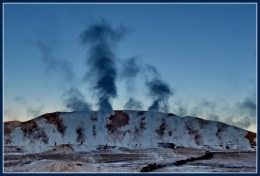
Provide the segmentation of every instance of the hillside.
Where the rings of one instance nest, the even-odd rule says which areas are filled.
[[[192,147],[198,148],[200,144],[208,145],[216,149],[220,148],[220,144],[231,142],[238,145],[242,148],[247,149],[251,149],[250,143],[256,145],[256,134],[234,126],[219,122],[206,120],[194,117],[180,117],[170,113],[166,113],[141,111],[114,111],[114,114],[107,118],[101,118],[97,111],[85,112],[57,112],[45,114],[31,120],[23,122],[4,122],[5,145],[26,146],[33,152],[47,151],[49,146],[64,144],[85,144],[83,146],[89,149],[93,149],[98,145],[113,145],[131,148],[137,145],[143,147],[156,147],[158,142],[170,142],[176,144],[177,146]]]

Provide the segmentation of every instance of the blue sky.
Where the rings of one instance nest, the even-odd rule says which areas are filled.
[[[191,115],[208,119],[212,115],[217,115],[219,121],[237,125],[246,116],[250,116],[247,111],[239,112],[238,107],[248,98],[255,103],[256,83],[256,4],[251,4],[119,4],[4,4],[4,120],[18,119],[23,121],[45,113],[59,111],[70,111],[63,106],[62,93],[72,87],[77,87],[83,94],[87,102],[93,104],[93,109],[97,110],[96,101],[89,89],[90,83],[82,80],[88,68],[85,63],[87,56],[87,48],[80,43],[80,36],[90,21],[102,19],[107,20],[114,28],[122,25],[127,28],[128,33],[118,45],[115,51],[117,58],[122,59],[136,57],[141,65],[149,64],[155,66],[163,79],[172,88],[173,94],[169,99],[169,112],[181,115]],[[145,86],[145,73],[141,73],[134,83],[134,91],[129,93],[125,85],[126,81],[118,78],[117,83],[118,97],[112,101],[113,109],[123,109],[126,102],[130,95],[135,97],[143,103],[143,110],[147,110],[152,101]],[[39,48],[37,43],[43,43],[52,49],[50,53],[51,57],[69,63],[74,73],[74,79],[69,80],[60,73],[48,68],[43,60],[43,54]],[[250,127],[246,126],[246,128],[256,132],[255,121],[251,119]],[[181,107],[187,111],[180,112]]]

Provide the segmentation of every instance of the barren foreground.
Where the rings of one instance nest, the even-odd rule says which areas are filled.
[[[152,148],[146,149],[139,147],[132,149],[113,147],[106,148],[102,147],[89,151],[73,151],[78,146],[71,146],[72,150],[68,147],[62,150],[56,150],[58,147],[47,152],[37,153],[31,154],[26,152],[26,147],[20,147],[21,150],[17,150],[17,147],[5,146],[4,163],[4,172],[140,172],[142,168],[150,164],[156,163],[157,164],[164,164],[176,162],[176,161],[188,159],[192,157],[199,157],[205,154],[206,149],[185,148],[170,149],[168,148]],[[256,152],[252,151],[238,150],[223,150],[215,151],[207,150],[213,152],[213,158],[205,160],[198,160],[178,166],[172,166],[156,169],[150,172],[193,172],[251,172],[256,173]]]

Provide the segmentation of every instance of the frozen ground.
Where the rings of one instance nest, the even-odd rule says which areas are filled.
[[[31,154],[26,151],[26,147],[20,147],[22,151],[17,151],[17,146],[9,147],[5,146],[4,151],[4,172],[109,172],[107,173],[116,172],[140,172],[143,167],[153,163],[161,164],[168,163],[172,163],[178,160],[187,159],[191,157],[198,157],[204,155],[206,150],[205,149],[185,148],[170,149],[168,148],[145,148],[137,147],[132,149],[113,147],[105,149],[102,147],[92,150],[87,151],[80,150],[79,146],[74,145],[73,148],[78,150],[72,151],[53,151],[54,146],[50,146],[50,151],[48,152]],[[152,172],[198,172],[247,172],[256,173],[256,152],[243,150],[216,150],[212,152],[219,152],[214,154],[212,159],[189,162],[181,166],[174,166],[157,169]]]

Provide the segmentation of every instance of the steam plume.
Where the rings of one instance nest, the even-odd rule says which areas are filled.
[[[184,107],[180,106],[180,108],[179,106],[175,113],[179,116],[181,116],[182,117],[187,115],[187,109]]]
[[[41,106],[37,108],[28,107],[27,110],[27,115],[30,116],[36,117],[40,115],[41,113],[41,109],[42,111],[43,106]]]
[[[219,116],[218,116],[214,114],[209,114],[208,119],[211,120],[218,121],[219,120]]]
[[[126,83],[127,91],[130,96],[129,100],[128,100],[124,106],[125,109],[132,110],[140,110],[142,107],[143,106],[141,102],[133,98],[132,92],[134,92],[135,88],[135,79],[140,72],[141,71],[141,67],[137,62],[137,58],[135,57],[131,57],[133,58],[125,59],[123,61],[122,68],[123,68],[121,72],[121,78],[122,78],[126,80]]]
[[[252,118],[248,117],[250,116],[246,116],[234,124],[236,125],[243,128],[247,128],[251,126],[252,124]]]
[[[164,112],[168,112],[168,98],[172,95],[172,91],[169,85],[165,82],[164,82],[160,79],[160,75],[155,67],[152,66],[147,64],[146,67],[149,73],[152,74],[152,78],[149,82],[147,79],[146,84],[147,88],[148,86],[149,91],[149,95],[153,98],[153,102],[151,106],[148,109],[148,111],[159,111],[161,106]]]
[[[247,97],[241,102],[237,102],[236,105],[236,111],[240,113],[239,115],[244,117],[238,119],[231,119],[234,121],[233,124],[243,128],[247,128],[251,126],[252,124],[256,124],[256,103],[255,96],[249,96],[251,97]]]
[[[132,58],[126,59],[123,60],[123,66],[122,64],[123,69],[121,75],[122,77],[127,79],[128,80],[133,79],[137,76],[141,69],[140,65],[137,62],[137,58],[133,57]]]
[[[74,79],[74,74],[71,65],[72,65],[69,61],[57,58],[52,56],[52,52],[53,48],[49,45],[48,46],[45,44],[41,42],[38,42],[37,45],[43,55],[42,60],[44,61],[47,74],[50,72],[53,72],[59,75],[62,79],[66,80],[66,82],[71,81]]]
[[[130,110],[138,110],[142,109],[143,106],[141,102],[137,100],[136,100],[131,97],[124,106],[125,109]]]
[[[238,102],[236,105],[237,109],[241,111],[240,112],[247,115],[251,117],[256,117],[256,101],[252,99],[254,98],[252,98],[246,97],[243,102]]]
[[[83,95],[78,89],[74,88],[70,88],[69,90],[64,92],[62,97],[64,98],[64,103],[66,107],[66,108],[70,109],[74,111],[89,111],[91,110],[91,106],[84,100],[84,96]]]
[[[205,116],[209,115],[208,117],[210,120],[213,120],[217,117],[210,116],[213,115],[212,112],[213,114],[215,110],[217,106],[217,105],[215,101],[210,101],[203,99],[199,101],[195,106],[191,108],[190,114],[193,116],[204,116],[206,118]],[[212,114],[210,115],[208,114]]]
[[[123,39],[126,32],[124,28],[122,27],[115,29],[109,24],[105,20],[101,20],[101,22],[99,23],[90,24],[87,28],[81,35],[81,40],[83,44],[89,46],[88,51],[89,56],[86,63],[89,67],[89,70],[84,79],[90,79],[93,85],[92,89],[97,97],[98,99],[99,111],[103,114],[112,114],[113,110],[112,106],[110,102],[113,98],[117,97],[117,89],[116,85],[117,71],[115,59],[116,59],[115,55],[113,50],[118,42]]]

